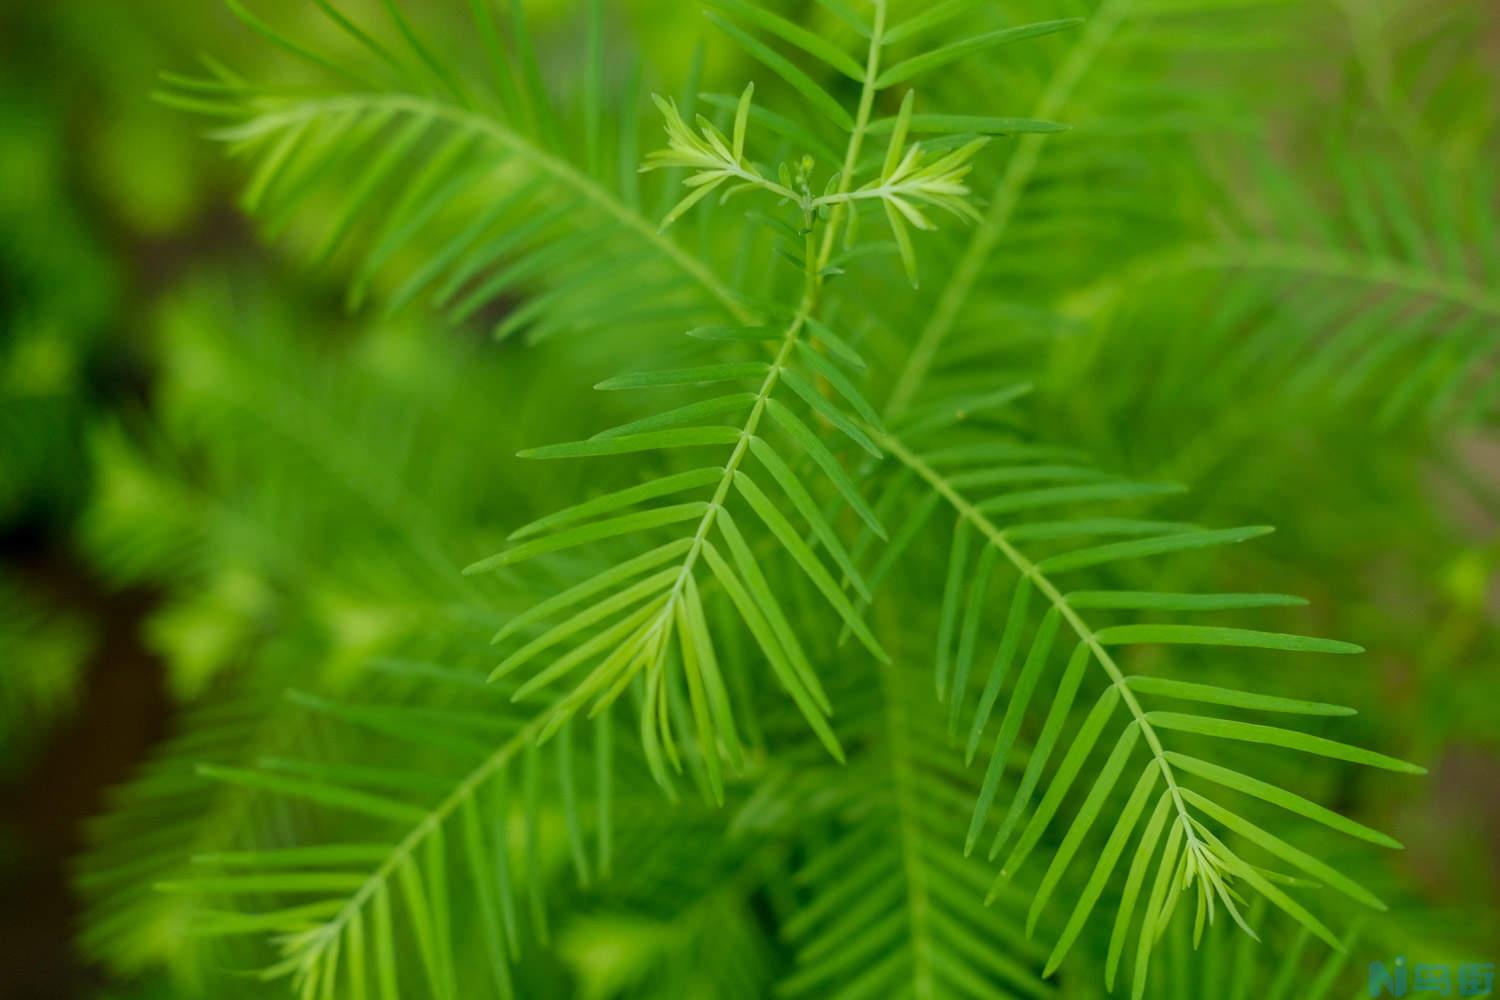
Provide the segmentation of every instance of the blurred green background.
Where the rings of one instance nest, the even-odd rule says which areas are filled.
[[[201,51],[233,55],[240,71],[274,57],[217,3],[206,0],[4,0],[0,19],[0,783],[0,997],[148,996],[101,969],[75,941],[80,915],[69,868],[109,787],[125,779],[248,640],[278,628],[284,593],[247,552],[245,508],[275,526],[289,501],[237,459],[180,446],[216,434],[211,403],[229,364],[263,363],[267,380],[317,379],[331,345],[373,386],[397,364],[439,379],[512,350],[457,333],[419,353],[405,328],[349,316],[341,274],[312,269],[298,240],[265,240],[235,207],[240,168],[199,135],[202,125],[151,100],[159,71],[190,66]],[[1320,553],[1335,568],[1326,603],[1349,602],[1341,627],[1375,649],[1386,725],[1405,727],[1432,776],[1410,799],[1392,804],[1393,826],[1408,846],[1402,869],[1449,926],[1493,943],[1494,895],[1500,882],[1500,771],[1494,629],[1497,612],[1495,506],[1473,506],[1500,496],[1500,441],[1468,431],[1443,454],[1466,487],[1460,500],[1437,500],[1413,548],[1427,555],[1411,576],[1416,593],[1398,595],[1405,615],[1355,611],[1379,582],[1337,576],[1362,561]],[[1473,63],[1459,85],[1500,90],[1500,16],[1484,4],[1435,2],[1425,7],[1438,23],[1457,10],[1465,15],[1444,45],[1426,45],[1419,58]],[[630,14],[657,78],[681,78],[702,31],[697,19],[661,17],[667,0],[636,0]],[[324,643],[351,656],[385,626],[332,585],[320,595]],[[1287,528],[1308,549],[1368,544],[1319,523],[1331,510],[1309,512]],[[338,515],[300,510],[280,540],[293,549],[330,534]],[[508,456],[528,424],[523,408],[500,441],[478,434],[472,446]],[[1099,431],[1128,406],[1098,402]],[[1329,60],[1352,59],[1360,40],[1356,31]],[[376,391],[376,411],[406,390]],[[485,513],[473,505],[448,515],[477,521]],[[264,11],[293,9],[297,0],[277,0]],[[537,4],[543,26],[554,4]],[[350,400],[345,416],[369,403]]]

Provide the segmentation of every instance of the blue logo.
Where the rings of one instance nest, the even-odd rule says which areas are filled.
[[[1436,996],[1485,997],[1491,995],[1494,987],[1496,967],[1495,962],[1468,962],[1455,965],[1432,963],[1409,964],[1405,956],[1397,956],[1390,966],[1382,962],[1371,962],[1368,971],[1368,993],[1371,998],[1389,997],[1400,998],[1411,995]]]

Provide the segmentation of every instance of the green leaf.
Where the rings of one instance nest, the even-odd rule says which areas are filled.
[[[1175,484],[1126,481],[1115,481],[1103,483],[1061,487],[1004,494],[977,504],[979,510],[987,514],[1006,513],[1074,503],[1139,499],[1180,493],[1184,488]]]
[[[773,398],[767,400],[767,413],[822,470],[845,500],[879,538],[886,539],[886,532],[879,520],[862,498],[858,489],[837,459],[817,437],[792,411]]]
[[[687,331],[687,336],[697,339],[716,342],[777,342],[784,338],[781,330],[766,326],[708,326],[695,328]]]
[[[748,410],[758,399],[757,394],[746,392],[727,395],[684,405],[665,412],[617,426],[595,434],[590,440],[606,440],[641,434],[668,428],[692,425],[705,418]]]
[[[1086,669],[1093,655],[1091,647],[1085,642],[1078,642],[1052,699],[1040,734],[1030,751],[1018,788],[1014,793],[992,843],[989,853],[991,861],[997,856],[1024,813],[1041,778],[1042,771],[1056,746]]]
[[[888,145],[880,174],[882,179],[889,179],[896,171],[906,151],[906,138],[912,115],[915,92],[908,90],[903,99],[897,116],[892,120],[891,129],[892,136]]]
[[[847,551],[807,490],[791,469],[762,438],[751,437],[750,450],[772,475],[812,529],[814,534],[855,588],[858,594],[866,601],[873,600],[868,586]]]
[[[785,116],[774,113],[758,105],[752,105],[749,111],[749,120],[766,131],[789,141],[795,147],[812,153],[824,162],[838,162],[840,156],[828,144],[799,122]],[[738,100],[725,94],[703,93],[700,98],[709,106],[733,111],[738,109]],[[774,222],[780,221],[758,212],[749,212],[747,218],[759,217]]]
[[[460,810],[463,837],[464,855],[468,868],[469,879],[479,902],[481,934],[486,956],[501,996],[511,998],[514,994],[506,952],[506,932],[502,914],[504,907],[501,898],[502,887],[492,865],[490,852],[485,842],[477,809],[471,796],[464,800]],[[351,970],[362,965],[351,956]],[[353,994],[358,997],[362,991],[355,989]]]
[[[681,634],[685,643],[691,642],[698,669],[701,674],[717,732],[723,740],[731,764],[737,768],[744,766],[743,752],[728,693],[710,637],[710,631],[702,606],[696,583],[690,575],[684,589],[684,598],[681,604],[683,618]]]
[[[1090,567],[1113,562],[1179,551],[1236,543],[1269,534],[1275,529],[1262,526],[1191,532],[1145,538],[1074,551],[1044,559],[1038,565],[1043,571],[1051,573]]]
[[[735,486],[798,564],[863,645],[881,662],[889,662],[889,658],[836,582],[801,537],[775,506],[744,472],[737,470],[734,478]]]
[[[1267,802],[1323,824],[1338,831],[1383,847],[1401,849],[1402,845],[1393,838],[1347,818],[1301,796],[1242,773],[1205,761],[1168,750],[1165,756],[1168,761],[1182,770]]]
[[[1115,822],[1084,888],[1080,893],[1066,924],[1047,960],[1043,975],[1050,976],[1061,963],[1081,932],[1112,874],[1120,856],[1136,825],[1161,771],[1154,761],[1145,767],[1130,797]],[[1048,901],[1101,809],[1114,780],[1114,775],[1101,774],[1084,805],[1080,809],[1037,890],[1027,917],[1027,934],[1033,931]]]
[[[841,763],[845,760],[844,752],[818,706],[811,699],[756,603],[711,543],[704,543],[704,556],[714,574],[736,607],[774,671],[819,739],[832,756]]]
[[[1030,24],[991,32],[959,41],[908,59],[891,67],[880,74],[875,83],[876,87],[882,89],[984,49],[1020,41],[1072,28],[1083,23],[1081,19],[1071,18]]]
[[[975,571],[969,582],[962,628],[960,634],[953,679],[953,696],[950,702],[948,720],[948,735],[950,739],[956,737],[959,719],[966,699],[973,662],[977,651],[981,621],[987,614],[986,600],[987,592],[1001,554],[998,548],[985,545]],[[945,692],[939,690],[940,701]]]
[[[334,810],[353,812],[373,818],[409,822],[420,819],[426,814],[422,809],[383,797],[317,782],[305,781],[248,769],[205,764],[197,766],[197,773],[204,777],[225,783],[313,802]]]
[[[1313,637],[1283,634],[1236,628],[1203,626],[1139,624],[1110,627],[1099,631],[1095,637],[1105,645],[1163,644],[1189,644],[1257,648],[1295,652],[1315,652],[1337,654],[1354,654],[1363,652],[1363,648],[1350,643]]]
[[[644,531],[654,528],[700,518],[710,509],[710,504],[703,501],[694,501],[625,515],[579,526],[518,545],[466,567],[464,573],[470,575],[513,564],[541,555],[590,542]]]
[[[1380,753],[1291,730],[1257,724],[1178,713],[1154,711],[1146,714],[1147,721],[1157,727],[1221,738],[1281,747],[1397,772],[1418,775],[1427,774],[1425,768]]]
[[[705,16],[716,26],[727,34],[752,56],[765,65],[805,97],[812,106],[845,131],[853,131],[854,120],[840,103],[810,77],[785,58],[729,21],[712,12],[705,12]]]
[[[815,339],[827,348],[831,356],[857,371],[867,370],[867,363],[850,344],[822,322],[810,315],[803,320]]]
[[[721,177],[695,187],[685,196],[663,217],[658,229],[663,232],[671,226],[698,203],[706,198],[718,188],[727,177]],[[623,388],[623,386],[610,386],[610,388]],[[595,386],[599,388],[604,386]]]
[[[533,521],[515,530],[508,536],[508,540],[517,541],[574,521],[585,520],[645,501],[716,483],[722,478],[722,468],[710,467],[669,476],[605,494],[588,501],[568,507]]]
[[[724,800],[723,779],[712,713],[706,692],[705,673],[699,658],[701,647],[692,634],[693,623],[688,614],[685,601],[679,601],[675,607],[683,672],[687,682],[690,702],[703,761],[715,803],[722,806]]]
[[[716,382],[763,377],[770,368],[765,362],[738,362],[709,365],[690,368],[662,370],[633,373],[616,376],[597,383],[594,388],[600,390],[616,390],[710,384]]]
[[[1215,855],[1224,861],[1229,871],[1243,880],[1273,904],[1291,916],[1335,950],[1342,951],[1344,946],[1327,927],[1297,902],[1278,889],[1265,875],[1230,852],[1206,826],[1195,823],[1195,828],[1211,846]],[[1189,789],[1183,789],[1183,796],[1208,812],[1218,811],[1222,822],[1234,829],[1233,821],[1239,819]],[[1288,846],[1274,838],[1268,838],[1284,847]]]
[[[582,632],[591,626],[658,594],[676,582],[681,574],[680,567],[669,567],[653,575],[647,577],[568,617],[509,656],[491,674],[492,680],[508,675],[546,650]]]
[[[875,410],[845,373],[804,341],[798,341],[797,348],[804,361],[820,376],[827,381],[850,406],[863,421],[877,430],[881,430],[881,421]]]
[[[976,844],[996,795],[1025,714],[1042,673],[1059,629],[1062,616],[1054,605],[1043,618],[1015,686],[993,748],[965,840],[965,855],[970,854]]]
[[[955,636],[963,606],[962,596],[973,531],[971,522],[966,518],[959,518],[955,525],[946,566],[945,582],[940,606],[935,663],[937,694],[940,702],[947,700],[949,674]]]
[[[1023,118],[940,114],[910,115],[907,130],[920,134],[973,134],[988,135],[1047,134],[1068,131],[1071,126],[1054,122]],[[898,118],[884,118],[873,121],[867,128],[867,133],[877,135],[895,131],[899,122]]]
[[[1032,522],[1005,529],[1004,536],[1013,541],[1027,541],[1050,540],[1086,536],[1133,536],[1180,532],[1194,528],[1190,523],[1154,521],[1120,518],[1089,518],[1087,519],[1044,521]]]
[[[881,199],[906,275],[913,289],[919,288],[919,278],[915,250],[901,214],[889,199]]]
[[[999,877],[1009,878],[1026,859],[1057,812],[1119,702],[1119,688],[1109,686],[1097,700],[1076,735],[1069,743],[1066,755],[1048,784],[1043,798],[1002,867]],[[1073,826],[1083,821],[1085,832],[1094,817],[1087,812],[1096,813],[1126,765],[1139,733],[1139,728],[1133,721],[1122,732],[1114,749],[1099,773],[1090,795],[1075,818]]]
[[[754,81],[747,83],[737,106],[733,130],[732,147],[733,158],[737,162],[743,159],[745,146],[748,120],[754,89]]]
[[[1139,1000],[1143,997],[1151,953],[1158,936],[1158,928],[1169,888],[1172,884],[1183,858],[1179,853],[1184,835],[1183,825],[1175,822],[1170,830],[1143,918],[1140,930],[1135,960],[1132,993],[1133,1000]]]
[[[1106,988],[1112,991],[1125,940],[1131,924],[1136,901],[1172,805],[1171,794],[1169,790],[1162,793],[1138,843],[1123,889],[1114,925],[1109,942],[1105,974]],[[1180,831],[1180,826],[1174,822],[1173,829]]]
[[[721,510],[716,523],[730,550],[730,554],[744,582],[747,593],[754,599],[787,657],[787,661],[820,710],[825,714],[831,714],[831,704],[825,691],[779,601],[762,570],[759,562],[728,510]]]
[[[822,416],[858,445],[875,458],[883,457],[879,448],[856,423],[796,372],[785,368],[781,374],[782,381],[807,403],[810,408]]]
[[[608,591],[634,576],[685,554],[692,547],[692,539],[684,538],[672,541],[603,571],[539,603],[510,619],[493,637],[492,642],[498,643],[521,630],[542,621],[561,611]]]
[[[1203,594],[1125,591],[1080,591],[1065,595],[1068,603],[1078,609],[1194,611],[1235,610],[1272,607],[1291,607],[1304,606],[1308,603],[1300,597],[1279,594],[1231,593]]]
[[[737,444],[743,433],[739,428],[710,426],[681,428],[642,434],[623,435],[619,437],[563,443],[518,451],[518,457],[543,460],[617,455],[676,448]]]
[[[741,18],[781,38],[857,82],[863,82],[865,75],[863,68],[848,54],[836,48],[819,35],[807,30],[768,10],[743,0],[704,0],[705,4]]]
[[[1367,890],[1317,859],[1294,847],[1190,788],[1184,787],[1182,793],[1188,801],[1233,831],[1272,855],[1292,865],[1317,880],[1339,891],[1355,901],[1379,910],[1386,910],[1385,904]]]
[[[1008,675],[1021,639],[1033,590],[1032,579],[1024,575],[1017,582],[998,647],[987,678],[971,728],[965,750],[965,765],[972,763],[984,729],[987,725],[1005,679]]]
[[[1336,705],[1243,692],[1238,690],[1196,683],[1136,675],[1126,679],[1127,686],[1142,693],[1253,710],[1322,716],[1348,716],[1357,714],[1354,709]]]

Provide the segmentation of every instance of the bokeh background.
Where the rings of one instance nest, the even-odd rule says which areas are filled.
[[[188,68],[207,50],[252,73],[278,58],[211,0],[0,0],[0,997],[148,996],[151,963],[103,965],[83,942],[73,864],[111,787],[131,775],[201,695],[267,643],[314,644],[321,663],[348,657],[379,640],[380,614],[332,583],[316,593],[318,629],[288,640],[284,593],[267,552],[311,544],[339,514],[301,509],[255,457],[214,444],[237,433],[218,410],[226,383],[255,400],[250,371],[270,385],[298,383],[319,406],[282,416],[295,427],[330,419],[367,422],[378,440],[378,414],[421,392],[385,378],[396,368],[436,382],[465,367],[492,365],[504,350],[467,329],[418,332],[346,307],[344,273],[313,266],[311,246],[247,221],[235,204],[243,170],[200,136],[202,124],[151,100],[160,70]],[[1500,605],[1500,440],[1481,427],[1439,434],[1426,473],[1367,471],[1390,501],[1350,511],[1321,483],[1317,452],[1265,461],[1277,495],[1304,495],[1285,543],[1322,564],[1320,604],[1346,608],[1333,628],[1370,646],[1379,725],[1401,731],[1404,754],[1432,766],[1430,779],[1392,792],[1376,809],[1408,846],[1400,871],[1442,932],[1472,943],[1476,958],[1500,958],[1494,899],[1500,888],[1500,688],[1495,637]],[[1251,130],[1250,146],[1333,127],[1342,81],[1354,78],[1388,131],[1368,133],[1354,156],[1398,161],[1432,151],[1470,157],[1500,175],[1494,125],[1500,109],[1500,8],[1489,0],[1349,1],[1306,0],[1318,32],[1311,70]],[[622,7],[657,78],[681,77],[704,29],[666,0],[636,0]],[[1102,391],[1089,412],[1069,414],[1131,465],[1173,433],[1150,424],[1184,419]],[[572,57],[563,4],[535,3],[544,54],[563,76]],[[331,350],[364,381],[345,398],[324,393]],[[526,428],[525,410],[513,413],[503,441],[479,434],[476,446],[501,457]],[[1182,460],[1211,498],[1216,467]],[[1324,446],[1361,430],[1331,422]],[[1087,351],[1059,355],[1062,367],[1089,365]],[[275,0],[259,8],[296,14],[298,0]],[[728,55],[708,71],[735,80]],[[1265,59],[1284,59],[1271,37]]]

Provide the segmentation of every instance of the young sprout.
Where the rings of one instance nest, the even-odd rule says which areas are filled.
[[[648,153],[640,170],[644,172],[665,168],[684,168],[694,171],[683,182],[691,191],[663,219],[660,228],[665,230],[699,201],[731,179],[740,181],[724,193],[723,200],[746,190],[763,188],[795,201],[800,200],[795,192],[764,177],[744,155],[746,132],[754,86],[753,82],[746,86],[738,103],[732,140],[726,138],[716,126],[701,115],[697,116],[699,131],[695,133],[683,119],[673,100],[653,94],[654,102],[664,116],[669,148]]]
[[[827,194],[813,196],[809,182],[816,162],[804,155],[795,170],[782,163],[774,180],[766,177],[743,155],[754,83],[746,86],[737,107],[732,138],[726,138],[720,129],[701,115],[697,117],[698,132],[689,127],[672,100],[652,95],[664,118],[669,147],[648,154],[641,171],[680,167],[693,171],[683,182],[691,190],[665,217],[660,228],[665,229],[706,196],[727,182],[736,181],[724,193],[721,201],[747,190],[762,189],[799,206],[809,227],[814,217],[826,217],[831,207],[878,198],[884,208],[908,278],[914,287],[918,284],[915,252],[908,226],[927,231],[936,228],[922,208],[939,208],[967,221],[979,220],[964,180],[972,168],[972,159],[989,140],[979,137],[930,162],[918,142],[907,144],[914,97],[910,90],[903,100],[879,176],[851,191],[835,191],[838,175],[829,178]]]

